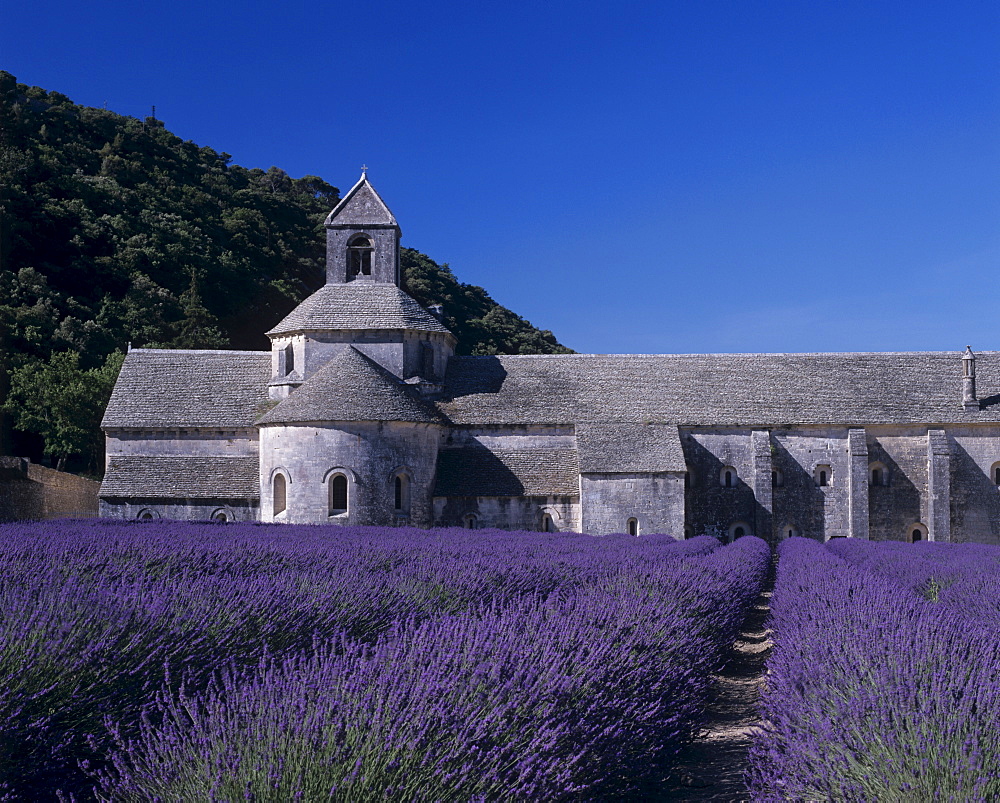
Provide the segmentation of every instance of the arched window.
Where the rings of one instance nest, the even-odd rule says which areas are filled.
[[[746,521],[738,521],[731,524],[728,531],[729,541],[731,542],[744,536],[752,534],[752,529]]]
[[[404,473],[399,473],[395,475],[393,482],[394,496],[394,509],[397,514],[408,514],[410,505],[410,488],[409,477]]]
[[[991,480],[996,486],[1000,487],[1000,461],[996,461],[992,466],[990,470],[990,476]]]
[[[330,478],[329,485],[329,515],[339,515],[347,512],[348,508],[348,481],[346,476],[342,474],[335,474]]]
[[[720,473],[720,482],[723,488],[736,488],[738,481],[738,475],[736,469],[731,466],[724,466]]]
[[[233,517],[230,511],[224,508],[220,508],[213,512],[211,519],[216,522],[225,523],[232,521]]]
[[[817,487],[826,487],[832,484],[832,470],[829,464],[820,464],[814,467],[814,479]]]
[[[780,528],[780,538],[790,538],[799,536],[800,532],[796,525],[789,523]]]
[[[156,515],[152,510],[148,509],[143,509],[137,514],[137,519],[143,521],[153,520],[158,517]]]
[[[362,275],[371,275],[372,267],[372,256],[373,248],[370,240],[366,235],[360,234],[351,239],[348,246],[348,278],[353,278]]]
[[[907,530],[907,535],[908,539],[912,544],[927,539],[928,532],[927,527],[923,524],[918,522],[911,525]]]
[[[638,526],[638,522],[636,518],[629,518],[627,522],[627,531],[630,536],[637,536],[639,531]]]
[[[776,488],[783,487],[783,475],[781,471],[774,468],[771,472],[771,480],[772,488]]]
[[[285,511],[287,506],[287,487],[285,475],[281,473],[277,473],[274,477],[272,482],[273,492],[273,515],[277,515]]]
[[[555,532],[556,530],[555,524],[552,517],[550,513],[544,513],[542,517],[542,532]]]
[[[476,515],[470,513],[465,516],[463,520],[464,527],[471,530],[477,528],[478,519]]]

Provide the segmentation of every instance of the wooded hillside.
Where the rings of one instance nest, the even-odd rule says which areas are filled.
[[[52,458],[76,457],[96,469],[99,449],[93,410],[100,409],[127,343],[141,347],[267,349],[264,332],[324,281],[325,243],[322,220],[339,199],[339,190],[317,176],[291,177],[275,166],[265,170],[231,164],[230,155],[178,138],[152,117],[142,120],[76,104],[62,94],[20,84],[8,73],[0,72],[0,401],[6,400],[7,420],[0,450],[39,454],[41,447]],[[440,303],[463,354],[568,352],[549,332],[540,330],[492,300],[484,289],[459,282],[451,271],[418,251],[404,248],[402,258],[407,291],[424,305]],[[64,401],[62,432],[75,428],[92,432],[88,442],[53,434],[61,427],[51,420],[54,390],[38,400],[39,389],[59,377],[76,388]]]

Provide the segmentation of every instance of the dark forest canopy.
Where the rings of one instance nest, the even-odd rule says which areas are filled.
[[[109,360],[129,345],[143,347],[267,349],[264,332],[324,281],[325,249],[323,219],[339,199],[339,190],[317,176],[292,178],[276,166],[266,170],[233,165],[228,154],[179,139],[154,118],[139,119],[76,104],[62,94],[20,84],[8,73],[0,71],[0,361],[0,401],[8,396],[11,378],[45,370],[54,355],[72,351],[79,356],[78,371],[106,377]],[[402,250],[405,287],[422,305],[440,303],[463,354],[521,354],[566,352],[550,332],[540,330],[492,300],[484,289],[459,282],[449,268],[412,249]]]

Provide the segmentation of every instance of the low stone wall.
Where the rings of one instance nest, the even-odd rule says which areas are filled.
[[[42,519],[96,517],[98,513],[98,493],[101,483],[71,474],[44,467],[17,457],[0,457],[0,522],[27,519]]]

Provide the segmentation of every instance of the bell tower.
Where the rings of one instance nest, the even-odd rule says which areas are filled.
[[[399,245],[401,232],[395,217],[369,182],[366,167],[359,180],[324,220],[327,233],[327,284],[346,284],[351,282],[400,285]]]

